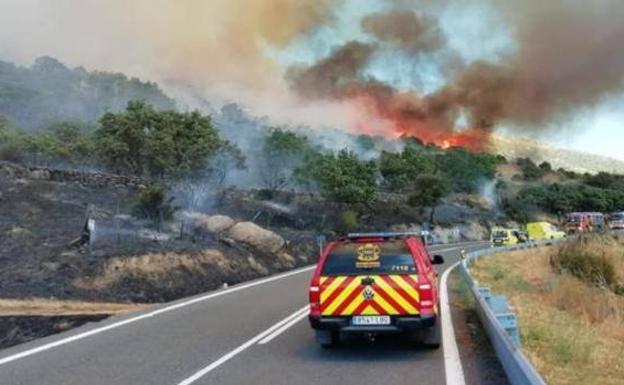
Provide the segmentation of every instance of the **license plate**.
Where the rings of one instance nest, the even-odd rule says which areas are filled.
[[[356,326],[371,325],[390,325],[391,321],[390,316],[353,316],[352,319],[352,325]]]

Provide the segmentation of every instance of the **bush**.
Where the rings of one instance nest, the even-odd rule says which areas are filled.
[[[339,216],[339,221],[336,230],[339,233],[345,234],[353,231],[357,230],[359,222],[359,217],[358,213],[354,210],[342,210]]]
[[[148,219],[160,224],[165,221],[172,220],[175,210],[175,209],[172,205],[173,198],[166,198],[166,188],[160,185],[150,185],[143,190],[142,190],[132,210],[133,215],[139,218]]]
[[[559,273],[568,273],[593,286],[604,288],[610,288],[616,282],[616,271],[612,260],[604,256],[598,255],[586,246],[580,240],[570,245],[563,247],[558,253],[555,258],[554,264]]]

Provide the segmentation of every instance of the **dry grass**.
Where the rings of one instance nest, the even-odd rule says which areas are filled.
[[[230,263],[221,252],[214,250],[205,250],[195,255],[173,253],[151,253],[138,256],[112,259],[106,264],[99,276],[80,278],[72,282],[77,288],[90,290],[103,290],[112,286],[126,278],[144,278],[157,281],[166,275],[179,270],[201,273],[206,273],[207,268],[229,269]]]
[[[73,301],[63,301],[33,298],[33,299],[18,300],[14,299],[0,299],[0,316],[65,316],[88,315],[119,315],[148,309],[151,305],[137,304],[104,303]]]
[[[550,385],[586,384],[591,385],[624,384],[624,298],[608,290],[595,288],[575,278],[555,273],[551,265],[552,257],[558,252],[557,248],[551,247],[500,254],[477,262],[471,270],[481,286],[490,287],[494,293],[501,293],[508,296],[519,319],[523,350]],[[620,279],[624,278],[622,269],[624,265],[623,247],[620,243],[610,240],[593,239],[587,241],[586,247],[591,247],[609,258],[615,258]]]

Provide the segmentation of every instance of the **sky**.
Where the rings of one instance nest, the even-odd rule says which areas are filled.
[[[372,108],[349,90],[331,88],[331,93],[309,97],[310,91],[294,88],[291,76],[293,69],[309,72],[340,48],[354,40],[370,47],[370,54],[362,68],[344,69],[354,84],[368,93],[372,79],[400,97],[391,99],[390,106],[411,97],[408,104],[420,107],[429,103],[428,95],[445,95],[459,87],[453,82],[480,60],[505,69],[514,66],[510,90],[493,96],[515,100],[511,107],[495,105],[491,131],[541,140],[559,146],[624,159],[620,143],[624,143],[624,87],[620,87],[624,73],[624,46],[618,45],[624,35],[624,3],[616,0],[595,0],[590,8],[580,0],[525,1],[513,0],[502,3],[491,0],[297,0],[3,0],[0,4],[0,59],[28,66],[39,56],[52,55],[72,67],[82,65],[89,69],[116,71],[158,82],[178,97],[189,87],[216,104],[231,101],[241,102],[253,113],[273,119],[278,123],[360,129],[362,121],[371,122],[373,133],[397,132],[402,125],[378,98],[364,95],[377,104]],[[385,15],[393,12],[418,16],[413,20],[430,23],[426,32],[439,35],[441,42],[433,48],[412,48],[366,30],[363,21],[368,15]],[[482,113],[484,106],[472,100],[471,92],[458,92],[449,111],[455,126],[429,128],[452,133],[476,120],[474,114]],[[587,49],[576,48],[573,37]],[[545,107],[540,111],[542,92]],[[484,88],[486,98],[491,88]]]

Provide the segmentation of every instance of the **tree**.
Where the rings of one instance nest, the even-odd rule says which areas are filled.
[[[89,167],[94,163],[96,156],[96,147],[94,141],[91,127],[85,125],[77,122],[60,122],[50,125],[49,130],[53,138],[58,143],[59,149],[57,154],[61,161],[67,162],[73,166],[84,166]]]
[[[379,168],[386,184],[393,190],[402,191],[410,190],[413,186],[417,176],[422,174],[433,173],[435,168],[434,157],[421,146],[411,144],[406,146],[401,153],[394,153],[383,151],[379,159]]]
[[[445,176],[438,174],[426,174],[418,176],[415,180],[415,190],[410,195],[408,199],[408,204],[414,207],[430,207],[430,222],[434,223],[435,208],[443,197],[447,195],[450,189],[450,186]]]
[[[107,113],[100,119],[100,127],[96,132],[96,144],[101,157],[110,168],[119,173],[133,174],[151,178],[167,178],[179,179],[203,172],[209,160],[227,145],[219,136],[217,130],[213,127],[209,116],[203,116],[199,112],[181,113],[174,111],[158,111],[144,102],[134,101],[129,103],[125,111],[117,114]]]
[[[375,200],[377,191],[375,174],[377,169],[375,162],[371,161],[361,161],[356,154],[347,150],[343,150],[335,154],[311,154],[295,172],[300,181],[310,181],[316,183],[324,197],[331,201],[349,204],[370,204]]]
[[[264,141],[263,148],[263,157],[260,169],[262,183],[267,192],[272,195],[275,192],[284,188],[292,181],[293,172],[299,165],[307,152],[312,151],[306,137],[299,136],[293,132],[284,130],[280,128],[271,128]]]
[[[526,180],[534,180],[539,179],[543,177],[545,172],[545,169],[537,166],[530,158],[519,158],[516,162],[521,169],[523,178]]]
[[[486,153],[472,153],[465,149],[461,148],[453,148],[443,152],[436,157],[436,168],[438,172],[447,176],[453,191],[469,193],[473,193],[477,191],[484,180],[491,180],[496,175],[496,167],[506,161],[504,157],[497,155]]]

